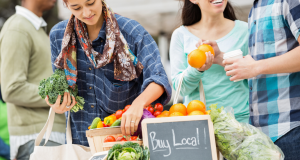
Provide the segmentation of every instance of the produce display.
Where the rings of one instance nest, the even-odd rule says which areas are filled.
[[[279,148],[273,143],[269,137],[253,126],[248,124],[239,123],[235,118],[231,108],[224,109],[223,107],[218,109],[216,104],[210,106],[211,110],[210,115],[213,122],[214,128],[214,132],[218,149],[219,149],[224,157],[229,160],[284,160],[284,155],[280,148]]]
[[[118,136],[116,137],[111,135],[106,137],[105,136],[104,143],[109,142],[115,142],[130,141],[139,141],[143,140],[141,139],[137,136]]]
[[[93,129],[107,127],[119,127],[121,126],[121,122],[122,116],[128,109],[130,106],[131,105],[126,105],[128,106],[125,106],[124,110],[119,110],[115,113],[107,117],[105,117],[103,121],[98,117],[95,118],[92,123],[91,126],[88,127],[88,129]],[[134,136],[138,136],[142,137],[141,121],[144,119],[149,118],[155,118],[155,117],[151,112],[146,109],[143,109],[143,116],[142,114],[141,120],[138,126],[138,130],[132,135]]]
[[[149,160],[150,158],[150,153],[148,148],[146,146],[145,148],[136,143],[131,142],[127,142],[122,145],[120,144],[116,144],[110,149],[108,153],[107,160]]]
[[[56,69],[54,74],[53,74],[47,79],[42,80],[38,88],[39,90],[39,94],[44,100],[48,94],[50,104],[55,104],[58,96],[61,95],[62,95],[62,97],[60,103],[64,102],[63,101],[63,96],[65,92],[69,92],[71,96],[74,96],[77,103],[75,105],[71,110],[71,111],[76,112],[80,110],[83,110],[84,103],[84,98],[78,96],[78,91],[77,84],[74,90],[71,88],[69,86],[66,79],[65,73],[64,71],[60,69]],[[73,101],[72,99],[71,97],[71,101]]]
[[[156,116],[156,118],[170,117],[185,116],[205,115],[208,115],[210,111],[206,111],[206,107],[204,103],[198,100],[194,100],[190,102],[187,107],[181,103],[172,105],[169,111],[164,111],[159,114],[158,115],[154,113],[154,116]]]

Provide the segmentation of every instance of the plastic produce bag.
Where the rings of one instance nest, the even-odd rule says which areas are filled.
[[[217,109],[217,105],[215,104],[210,106],[211,110],[210,114],[213,122],[214,128],[214,132],[216,139],[217,147],[225,158],[228,160],[284,160],[284,155],[280,148],[275,145],[268,136],[263,133],[255,127],[249,124],[239,123],[235,118],[233,113],[233,109],[229,107],[224,109],[224,108]]]

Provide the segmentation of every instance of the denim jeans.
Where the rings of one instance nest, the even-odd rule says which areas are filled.
[[[9,145],[8,145],[5,143],[4,142],[0,137],[0,157],[7,158],[5,159],[10,159],[10,149]]]
[[[285,156],[285,160],[300,160],[300,153],[299,155],[300,147],[300,126],[292,130],[276,141],[275,142],[275,143],[283,152]]]

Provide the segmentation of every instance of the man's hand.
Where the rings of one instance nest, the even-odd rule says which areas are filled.
[[[233,76],[229,79],[232,81],[233,81],[241,79],[247,79],[258,76],[259,75],[259,71],[255,60],[249,55],[248,55],[243,58],[237,59],[232,59],[234,58],[224,60],[223,63],[225,66],[226,75],[229,76]]]

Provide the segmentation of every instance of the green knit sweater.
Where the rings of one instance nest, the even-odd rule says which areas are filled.
[[[44,100],[38,94],[38,88],[40,80],[47,78],[52,75],[50,44],[49,38],[43,29],[36,30],[32,23],[22,16],[15,14],[8,19],[4,25],[2,30],[0,33],[0,80],[3,99],[7,102],[8,118],[8,126],[10,135],[27,135],[39,133],[44,125],[47,119],[49,111],[49,107]],[[65,115],[56,115],[53,131],[65,133]]]

